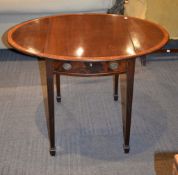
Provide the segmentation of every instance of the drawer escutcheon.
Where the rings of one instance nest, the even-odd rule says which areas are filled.
[[[118,69],[119,65],[117,62],[110,62],[109,64],[109,68],[112,70],[114,70]]]
[[[72,65],[69,63],[64,63],[62,66],[64,70],[68,71],[72,69]]]

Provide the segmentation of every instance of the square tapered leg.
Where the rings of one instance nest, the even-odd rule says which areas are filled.
[[[57,94],[56,98],[57,102],[61,102],[61,96],[60,83],[60,75],[58,74],[56,74],[56,88]]]
[[[126,79],[125,84],[126,82],[125,94],[125,99],[124,97],[125,102],[122,104],[122,108],[124,111],[122,112],[123,116],[122,118],[123,122],[123,131],[124,141],[123,148],[125,153],[128,153],[130,149],[129,142],[130,142],[130,138],[131,122],[132,105],[133,93],[134,80],[135,64],[135,59],[128,61],[128,65],[126,73]]]
[[[119,78],[119,74],[115,74],[117,75],[114,75],[114,96],[113,94],[114,98],[114,101],[118,101],[118,86]]]
[[[50,154],[53,156],[55,156],[56,151],[55,148],[55,125],[54,108],[54,82],[53,67],[52,60],[46,59],[46,70],[47,84],[47,88],[48,104],[49,120],[49,133],[50,149]]]

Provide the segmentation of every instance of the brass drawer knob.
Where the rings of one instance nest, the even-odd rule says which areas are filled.
[[[119,65],[117,62],[110,62],[109,64],[109,68],[113,70],[114,70],[118,69]]]
[[[72,69],[72,65],[69,63],[64,63],[63,66],[64,70],[68,71]]]

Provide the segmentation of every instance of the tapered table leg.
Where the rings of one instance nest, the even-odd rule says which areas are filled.
[[[60,75],[58,74],[56,74],[56,88],[57,94],[56,98],[57,102],[61,102],[61,98],[60,85]]]
[[[115,74],[117,75],[114,75],[114,101],[118,101],[118,86],[119,74]]]
[[[123,124],[123,128],[124,144],[123,146],[125,154],[126,153],[128,153],[130,149],[129,143],[130,139],[131,120],[132,107],[133,91],[134,80],[135,64],[135,59],[128,61],[128,68],[126,74],[126,91],[125,96],[126,94],[125,102],[125,106],[123,103],[123,118],[122,116]]]
[[[53,64],[52,60],[46,59],[46,69],[47,85],[47,89],[48,103],[49,119],[49,132],[50,148],[50,154],[53,156],[55,156],[56,151],[55,148],[55,126],[54,109],[54,83],[53,68]]]

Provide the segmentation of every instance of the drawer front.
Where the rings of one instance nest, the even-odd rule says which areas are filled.
[[[127,69],[127,61],[121,61],[103,62],[79,62],[61,61],[55,61],[54,64],[54,72],[56,73],[69,75],[84,76],[93,76],[108,75],[125,73]]]

